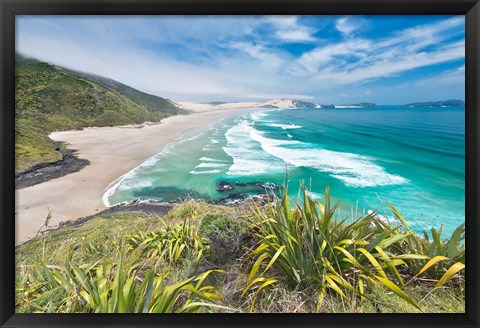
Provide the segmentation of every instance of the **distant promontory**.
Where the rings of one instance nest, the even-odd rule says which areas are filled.
[[[434,101],[420,102],[410,103],[403,106],[412,107],[458,107],[465,106],[465,101],[456,99],[449,99],[451,100],[439,101]]]

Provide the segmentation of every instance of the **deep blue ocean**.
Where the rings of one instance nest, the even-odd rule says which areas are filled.
[[[416,231],[442,225],[448,234],[465,221],[465,108],[412,108],[396,106],[378,106],[373,108],[265,110],[252,112],[214,124],[201,135],[184,141],[173,143],[116,182],[103,198],[111,205],[135,199],[154,199],[162,201],[175,201],[189,197],[207,200],[251,196],[265,191],[264,182],[284,185],[287,171],[290,196],[296,198],[302,180],[311,191],[311,196],[322,202],[325,187],[329,185],[333,199],[340,202],[341,218],[358,217],[369,210],[374,210],[389,220],[392,215],[383,202],[388,201],[401,212]],[[221,192],[216,191],[221,180],[227,182],[235,189]]]

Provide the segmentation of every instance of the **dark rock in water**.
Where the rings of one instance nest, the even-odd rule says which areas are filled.
[[[244,182],[230,182],[222,180],[223,181],[219,181],[216,190],[223,193],[223,197],[219,199],[213,200],[211,203],[227,205],[231,205],[240,204],[248,200],[253,199],[260,196],[261,197],[270,193],[275,194],[278,189],[279,191],[280,186],[273,183],[260,181]]]
[[[220,181],[216,189],[216,190],[220,192],[229,191],[235,189],[229,182],[225,181]]]

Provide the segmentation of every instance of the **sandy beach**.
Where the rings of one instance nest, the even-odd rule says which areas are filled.
[[[77,157],[90,160],[90,165],[77,172],[16,191],[16,212],[15,216],[16,228],[16,246],[34,237],[42,225],[50,208],[52,216],[49,227],[54,227],[63,221],[72,220],[93,214],[106,208],[103,202],[102,197],[111,183],[149,158],[158,153],[170,143],[179,140],[186,139],[199,134],[208,127],[224,118],[239,115],[253,109],[226,109],[169,117],[158,124],[146,125],[140,128],[136,127],[111,127],[91,128],[75,131],[54,132],[49,136],[54,140],[69,143],[69,148],[78,150]]]

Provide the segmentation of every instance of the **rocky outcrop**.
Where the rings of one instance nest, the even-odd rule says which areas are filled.
[[[229,191],[236,189],[228,182],[226,181],[220,181],[218,185],[217,186],[216,190],[220,192]]]
[[[19,189],[31,186],[53,179],[61,177],[80,170],[91,163],[87,160],[78,158],[75,154],[75,150],[66,149],[62,143],[56,143],[57,145],[56,150],[61,152],[63,156],[62,160],[52,163],[43,163],[35,166],[27,171],[17,174],[15,178],[15,188]]]

